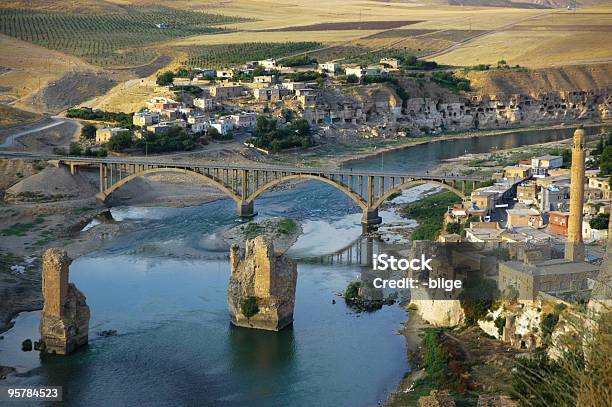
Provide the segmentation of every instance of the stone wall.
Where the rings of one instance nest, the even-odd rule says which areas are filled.
[[[40,323],[40,330],[42,346],[40,350],[50,353],[66,355],[88,342],[88,329],[90,314],[89,308],[86,303],[86,298],[73,284],[69,283],[69,267],[72,261],[65,252],[56,248],[50,248],[43,254],[43,289],[44,305]]]
[[[294,261],[287,256],[274,253],[274,244],[262,235],[252,240],[247,239],[244,256],[241,256],[240,249],[237,245],[232,245],[230,252],[230,266],[231,272],[228,290],[228,304],[231,320],[234,325],[245,327],[277,331],[293,323],[293,315],[297,277],[297,267]],[[250,301],[255,303],[258,311],[250,317],[245,316],[241,308],[244,301]]]

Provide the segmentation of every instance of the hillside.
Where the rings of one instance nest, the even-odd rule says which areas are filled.
[[[494,70],[475,72],[470,72],[464,75],[469,79],[475,92],[481,94],[527,94],[547,90],[564,90],[568,91],[594,89],[612,86],[612,62],[603,64],[581,65],[536,69],[508,70]]]

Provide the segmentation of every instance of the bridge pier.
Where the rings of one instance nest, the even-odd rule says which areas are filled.
[[[375,225],[382,223],[382,219],[378,213],[378,208],[374,209],[364,209],[361,224],[362,222],[362,230],[364,234],[371,232],[374,228]]]
[[[237,201],[237,213],[239,217],[253,217],[257,215],[257,214],[254,210],[254,202],[252,201],[250,202],[242,200],[244,201]]]

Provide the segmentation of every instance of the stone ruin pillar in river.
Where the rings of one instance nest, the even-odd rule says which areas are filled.
[[[43,254],[43,267],[42,280],[44,304],[40,322],[40,330],[42,346],[41,350],[47,353],[66,355],[71,353],[80,346],[87,344],[88,340],[88,331],[90,312],[85,296],[78,290],[74,284],[68,282],[69,278],[69,267],[72,261],[65,251],[55,248],[50,248]]]
[[[287,256],[275,253],[273,243],[263,236],[259,236],[252,240],[247,240],[244,257],[242,257],[238,245],[232,245],[230,252],[230,267],[231,273],[228,288],[228,304],[231,321],[235,326],[277,331],[293,323],[293,313],[295,301],[295,291],[297,279],[297,267],[295,262]]]

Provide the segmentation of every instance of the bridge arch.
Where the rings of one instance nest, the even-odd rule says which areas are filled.
[[[382,203],[395,193],[400,192],[405,189],[413,187],[418,185],[429,184],[435,184],[457,195],[464,201],[467,199],[466,195],[462,192],[452,186],[436,180],[412,180],[403,183],[387,191],[373,203],[373,209],[378,209]]]
[[[194,175],[208,184],[213,186],[222,191],[230,198],[239,203],[241,202],[241,198],[232,190],[214,179],[208,176],[192,170],[182,168],[164,167],[158,167],[144,170],[130,175],[116,182],[107,189],[98,194],[103,201],[106,201],[115,191],[136,178],[155,173],[169,172]]]
[[[357,194],[351,191],[346,187],[335,181],[326,177],[320,175],[306,174],[294,174],[275,179],[261,186],[256,190],[247,198],[247,202],[251,203],[259,196],[273,187],[283,182],[291,180],[313,180],[322,182],[332,186],[339,190],[349,197],[363,210],[367,210],[367,203]]]

